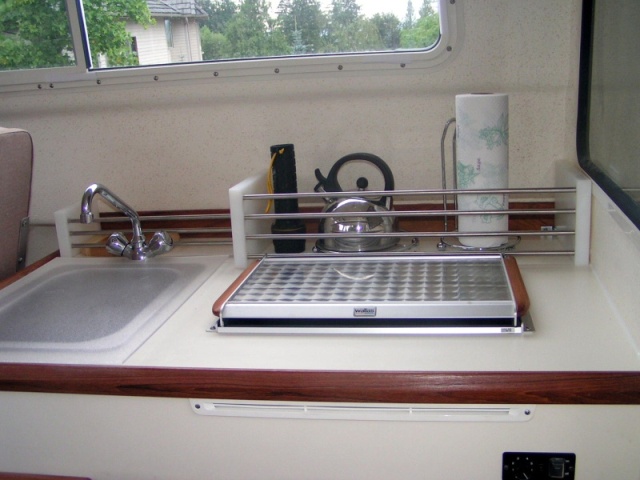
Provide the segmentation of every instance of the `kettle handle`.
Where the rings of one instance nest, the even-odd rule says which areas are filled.
[[[325,191],[339,192],[343,191],[337,179],[339,170],[348,162],[352,161],[363,160],[374,164],[382,173],[384,180],[384,191],[391,191],[395,189],[395,184],[393,174],[387,163],[376,155],[368,153],[360,152],[346,155],[339,159],[332,167],[326,179],[325,179],[317,168],[315,172],[317,178],[323,186]],[[391,197],[384,196],[377,201],[373,202],[382,206],[386,206],[389,210],[391,207]]]

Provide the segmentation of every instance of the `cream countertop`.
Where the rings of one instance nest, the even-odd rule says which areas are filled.
[[[573,371],[640,370],[640,357],[622,323],[617,317],[597,279],[589,267],[575,267],[571,258],[553,257],[519,257],[518,262],[531,302],[530,311],[536,330],[533,334],[482,336],[274,335],[220,334],[210,331],[215,319],[211,310],[213,303],[241,272],[230,257],[162,327],[126,361],[124,365],[213,368],[341,370],[456,371]]]

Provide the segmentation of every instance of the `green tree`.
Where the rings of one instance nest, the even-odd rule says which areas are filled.
[[[200,28],[201,43],[203,55],[203,60],[218,60],[232,57],[232,47],[225,35],[219,32],[212,32],[208,26],[205,25]]]
[[[231,55],[236,58],[272,56],[290,53],[290,48],[283,32],[274,28],[276,22],[270,17],[266,0],[243,0],[238,13],[229,22],[225,31],[225,35],[231,46]]]
[[[332,40],[332,44],[327,47],[327,52],[353,52],[376,51],[385,48],[381,39],[377,25],[369,19],[364,18],[360,18],[353,23],[343,26],[333,31]],[[333,47],[333,51],[328,49]]]
[[[6,0],[0,4],[0,54],[0,69],[24,69],[40,67],[47,67],[66,66],[75,64],[72,47],[72,41],[68,24],[64,0],[22,0]]]
[[[331,21],[333,25],[347,26],[356,22],[360,17],[360,7],[356,0],[332,0],[331,7]]]
[[[238,12],[238,8],[236,4],[233,0],[205,0],[198,3],[208,15],[208,17],[202,25],[208,27],[211,32],[223,33],[227,25]]]
[[[432,5],[433,1],[431,0],[423,0],[423,3],[419,11],[419,14],[420,18],[428,17],[433,15],[436,14],[435,10]]]
[[[392,50],[399,48],[400,46],[402,26],[400,21],[394,14],[388,13],[385,14],[377,13],[372,17],[371,21],[376,27],[384,48]]]
[[[66,66],[76,64],[64,0],[4,0],[0,5],[0,49],[4,54],[0,58],[0,69],[21,69]],[[95,65],[99,54],[107,55],[111,65],[130,65],[138,62],[131,50],[131,39],[125,28],[127,19],[145,26],[150,25],[152,20],[145,0],[84,0],[83,4],[92,54],[92,59]]]
[[[200,28],[201,43],[204,60],[216,60],[233,58],[233,48],[225,33],[229,24],[238,13],[238,7],[233,0],[203,0],[199,3],[208,16],[203,22]]]
[[[414,17],[415,15],[412,0],[408,0],[407,5],[407,7],[405,19],[403,27],[406,29],[411,29],[414,25]]]
[[[278,23],[287,38],[288,43],[292,46],[293,54],[315,53],[321,50],[321,35],[325,27],[326,22],[318,0],[281,0],[278,9]]]
[[[349,37],[358,31],[356,25],[361,18],[360,11],[360,7],[355,0],[332,0],[331,4],[329,17],[326,31],[324,52],[348,52],[353,51],[355,41]]]
[[[401,33],[401,48],[426,48],[432,46],[438,40],[440,33],[439,15],[434,10],[431,6],[429,1],[425,0],[420,11],[421,16],[415,23],[413,27],[409,28],[404,28]]]

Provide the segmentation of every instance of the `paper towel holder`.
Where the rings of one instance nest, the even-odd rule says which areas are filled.
[[[521,236],[508,235],[506,242],[496,246],[484,247],[467,246],[460,243],[455,243],[450,240],[455,237],[441,237],[437,245],[437,249],[441,251],[445,250],[450,247],[456,249],[467,251],[480,252],[490,252],[505,251],[513,249],[521,240]],[[456,122],[456,118],[452,116],[445,124],[441,138],[441,178],[443,194],[444,230],[445,233],[449,232],[448,219],[448,199],[446,173],[446,166],[445,143],[449,127]],[[456,142],[456,134],[454,129],[452,140],[452,155],[453,167],[452,171],[453,181],[453,189],[458,190],[457,173]],[[458,211],[457,193],[454,197],[454,210]]]

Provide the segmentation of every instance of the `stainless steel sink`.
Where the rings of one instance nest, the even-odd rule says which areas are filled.
[[[67,363],[122,363],[168,319],[222,263],[226,257],[167,257],[150,259],[141,264],[122,259],[59,258],[17,282],[0,291],[0,361],[25,361]]]

